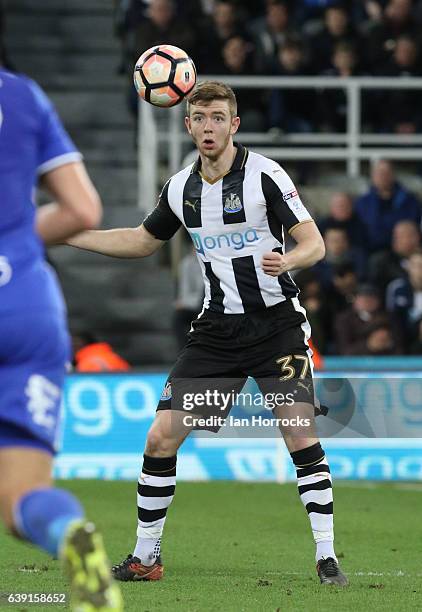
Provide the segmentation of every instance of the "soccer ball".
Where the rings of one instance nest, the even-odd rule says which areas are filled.
[[[165,107],[171,107],[181,102],[192,90],[196,82],[196,68],[191,58],[181,49],[175,46],[162,44],[151,48],[142,54],[136,63],[134,71],[134,84],[139,95],[148,102],[156,106]]]

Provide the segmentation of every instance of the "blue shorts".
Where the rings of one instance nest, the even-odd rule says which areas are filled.
[[[62,393],[67,364],[70,357],[70,343],[65,318],[59,311],[52,311],[28,314],[24,313],[2,316],[0,328],[0,447],[13,446],[28,446],[41,448],[55,454],[58,449],[60,433],[60,420]]]

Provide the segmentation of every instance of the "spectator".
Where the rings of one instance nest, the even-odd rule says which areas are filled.
[[[321,233],[324,233],[328,228],[332,226],[345,229],[348,235],[351,246],[354,246],[362,248],[366,248],[366,227],[354,210],[352,198],[348,193],[344,192],[336,192],[331,197],[329,203],[329,215],[321,219],[318,223]]]
[[[207,43],[199,46],[197,67],[202,74],[221,74],[224,69],[224,59],[222,51],[226,42],[231,38],[239,35],[245,38],[246,36],[243,25],[240,18],[240,14],[238,6],[234,1],[228,0],[216,0],[214,6],[211,16],[211,20],[207,22],[199,38]]]
[[[345,90],[341,89],[323,89],[319,96],[318,114],[320,119],[322,131],[330,132],[345,132],[347,123],[347,96]],[[358,76],[364,73],[359,64],[359,58],[356,50],[354,46],[350,41],[344,40],[335,44],[331,59],[331,67],[323,72],[326,76],[330,76],[347,78],[353,76]],[[367,106],[363,103],[363,110]]]
[[[323,236],[326,249],[326,253],[325,258],[313,267],[323,287],[326,288],[332,285],[334,271],[338,266],[343,264],[352,263],[356,272],[358,279],[361,280],[365,277],[365,267],[366,259],[364,255],[363,250],[358,247],[351,247],[346,230],[341,227],[331,226],[325,230]]]
[[[332,285],[324,291],[324,306],[327,311],[326,326],[326,353],[335,353],[335,343],[334,322],[338,314],[348,309],[353,302],[358,285],[358,281],[354,265],[351,263],[346,263],[335,267],[333,272]]]
[[[340,4],[346,8],[351,16],[355,27],[362,27],[366,21],[379,22],[382,18],[384,5],[386,0],[326,0],[302,0],[295,3],[295,18],[306,27],[309,21],[311,31],[315,25],[316,20],[320,18],[328,7],[335,6]]]
[[[118,71],[121,73],[131,72],[131,68],[134,56],[138,56],[149,47],[138,47],[135,34],[140,23],[149,23],[150,16],[149,11],[150,0],[115,0],[115,4],[114,19],[116,36],[121,39],[122,49],[122,61]],[[174,6],[175,12],[181,19],[185,20],[194,27],[199,26],[204,18],[201,4],[194,0],[174,0]],[[157,22],[160,23],[160,17]]]
[[[208,16],[211,15],[214,9],[215,0],[200,0],[199,4],[200,4],[201,7],[204,14]]]
[[[146,3],[142,0],[119,0],[114,2],[114,23],[115,35],[121,40],[121,60],[118,69],[118,73],[122,74],[129,73],[134,55],[139,51],[138,55],[140,55],[140,50],[136,49],[134,33],[139,23],[145,18],[146,10]]]
[[[286,88],[278,90],[273,90],[270,95],[269,106],[269,128],[279,128],[285,132],[310,132],[314,130],[315,114],[315,95],[313,90],[293,89]],[[297,37],[289,36],[281,44],[278,51],[277,62],[274,67],[274,73],[283,76],[299,76],[309,74],[309,70],[302,42]]]
[[[214,4],[213,14],[213,20],[216,32],[220,41],[224,41],[226,40],[243,29],[237,4],[234,0],[216,0]]]
[[[292,30],[289,19],[289,5],[287,1],[283,0],[267,0],[267,3],[265,16],[255,21],[251,29],[256,49],[258,72],[263,73],[272,74],[277,58],[278,50],[292,32]]]
[[[377,1],[379,0],[362,0],[359,2],[352,2],[352,7],[355,25],[362,30],[365,29],[365,25],[369,24],[373,27],[374,25],[382,22],[385,0]]]
[[[373,74],[378,74],[382,68],[393,54],[396,44],[397,38],[404,34],[413,36],[417,41],[420,35],[418,26],[412,15],[412,0],[389,0],[383,11],[383,16],[381,22],[373,22],[372,26],[368,28],[363,43],[365,50],[365,63]]]
[[[127,371],[131,369],[129,363],[114,352],[110,344],[103,342],[99,342],[91,332],[83,332],[81,333],[72,335],[75,371],[82,372]]]
[[[327,7],[338,4],[338,0],[302,0],[302,1],[294,3],[295,7],[295,20],[301,25],[318,20],[324,12]]]
[[[354,299],[358,285],[358,281],[354,265],[350,261],[335,267],[333,271],[332,286],[326,291],[324,296],[331,310],[332,314],[337,314],[350,306]]]
[[[372,252],[388,248],[391,242],[393,226],[400,220],[412,220],[420,226],[421,216],[421,208],[420,203],[415,196],[405,189],[396,179],[392,162],[385,160],[380,160],[374,164],[371,174],[372,186],[368,192],[356,200],[355,205],[356,212],[361,220],[365,224],[367,232],[368,250]]]
[[[393,280],[397,278],[407,278],[408,261],[410,256],[421,248],[421,238],[420,229],[415,222],[403,220],[395,224],[392,237],[391,250],[385,250],[373,254],[369,260],[368,271],[368,278],[374,284],[384,293],[388,284]]]
[[[411,343],[414,324],[422,318],[422,251],[417,251],[410,256],[408,262],[408,278],[399,278],[392,281],[387,287],[386,304],[388,311],[394,315],[395,320],[402,331],[407,341],[407,345]]]
[[[346,77],[357,76],[362,73],[360,72],[359,57],[356,48],[353,43],[347,40],[337,42],[334,47],[331,58],[331,70],[328,70],[326,74],[332,76]]]
[[[207,3],[196,0],[176,0],[177,8],[177,14],[181,17],[187,20],[192,25],[190,26],[194,28],[203,23],[206,13],[207,7]]]
[[[321,73],[328,70],[332,67],[332,59],[335,46],[340,42],[348,42],[355,45],[357,49],[359,46],[359,37],[353,26],[349,13],[344,5],[339,4],[327,7],[324,13],[324,21],[320,30],[309,37],[309,42],[310,52],[313,62],[314,69],[316,73]]]
[[[182,48],[188,53],[195,57],[195,52],[196,36],[194,31],[187,21],[177,16],[175,0],[150,0],[150,4],[147,10],[145,18],[140,21],[132,34],[134,39],[130,72],[130,80],[128,96],[129,109],[137,120],[138,114],[138,106],[139,98],[133,85],[132,72],[133,64],[144,51],[155,45],[166,43],[175,45]]]
[[[141,21],[136,29],[135,36],[135,45],[134,62],[141,53],[154,45],[166,43],[175,45],[182,48],[188,53],[195,57],[196,38],[194,30],[185,20],[178,17],[176,13],[176,6],[174,0],[151,0],[147,14],[147,19]]]
[[[408,34],[402,34],[396,39],[393,53],[385,64],[380,73],[387,76],[420,76],[421,70],[418,41],[415,38]]]
[[[114,20],[116,36],[121,40],[122,50],[122,59],[119,68],[119,73],[124,73],[131,72],[132,63],[135,56],[137,57],[149,47],[138,47],[138,42],[135,35],[140,23],[150,23],[151,17],[149,11],[150,0],[114,0]],[[202,3],[195,0],[173,0],[174,4],[174,10],[180,19],[190,24],[190,28],[194,30],[201,26],[205,18]],[[157,23],[161,22],[159,17]]]
[[[387,321],[374,324],[368,331],[368,335],[366,339],[366,353],[363,354],[374,356],[389,356],[402,354],[403,352],[395,338],[389,322]]]
[[[178,289],[173,320],[173,327],[179,351],[186,345],[187,339],[187,335],[190,329],[192,320],[196,318],[201,307],[204,291],[202,274],[197,259],[194,248],[191,248],[190,252],[181,260],[178,272]]]
[[[382,104],[378,107],[382,113],[379,122],[379,127],[382,131],[409,134],[418,132],[422,125],[421,90],[408,90],[398,89],[378,92],[379,98],[383,97]],[[414,37],[404,34],[397,38],[392,56],[380,70],[380,74],[392,77],[405,77],[422,75],[421,69],[418,43]]]
[[[225,42],[223,49],[223,64],[221,72],[224,75],[230,75],[237,76],[250,75],[254,73],[253,62],[253,48],[252,43],[238,34]],[[264,130],[265,118],[265,107],[263,99],[259,89],[240,88],[236,91],[239,113],[242,117],[242,130],[259,132]]]
[[[370,285],[361,285],[358,289],[355,298],[351,307],[336,317],[335,325],[336,345],[338,353],[344,355],[391,355],[400,353],[400,346],[398,337],[394,337],[392,331],[393,325],[391,317],[382,310],[380,296],[376,288]]]

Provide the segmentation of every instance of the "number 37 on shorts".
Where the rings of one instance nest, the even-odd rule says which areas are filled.
[[[277,372],[279,381],[288,387],[288,391],[294,394],[296,401],[314,404],[314,390],[312,376],[312,367],[308,355],[299,353],[281,356],[276,359]]]

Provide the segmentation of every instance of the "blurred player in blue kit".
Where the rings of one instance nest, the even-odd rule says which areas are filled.
[[[63,561],[71,582],[72,604],[74,610],[122,610],[121,594],[111,578],[101,536],[92,524],[85,520],[81,504],[72,494],[52,486],[52,461],[56,452],[60,421],[60,408],[66,365],[71,357],[64,302],[55,276],[45,260],[44,245],[54,244],[82,230],[96,226],[101,216],[101,201],[87,174],[80,155],[64,129],[51,103],[39,87],[31,79],[3,70],[0,64],[0,474],[0,513],[5,526],[15,535],[29,541]],[[36,210],[32,198],[39,177],[55,201]]]

